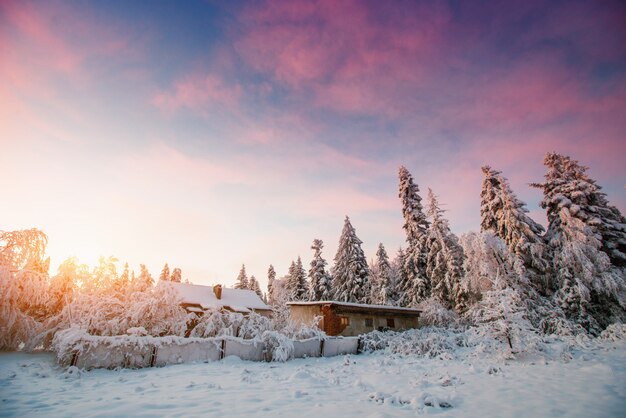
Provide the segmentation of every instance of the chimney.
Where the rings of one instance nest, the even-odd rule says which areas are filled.
[[[220,284],[213,286],[213,290],[217,299],[220,300],[221,300],[222,294],[222,285]]]

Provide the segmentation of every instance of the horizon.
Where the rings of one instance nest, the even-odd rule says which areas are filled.
[[[0,208],[1,230],[38,228],[48,235],[52,275],[60,263],[72,255],[92,267],[100,256],[113,256],[136,271],[145,263],[156,282],[165,262],[193,283],[233,285],[242,263],[266,290],[268,266],[273,264],[279,279],[299,255],[308,271],[313,238],[324,240],[323,256],[331,267],[345,216],[349,216],[369,261],[382,241],[391,259],[405,242],[397,173],[400,164],[410,170],[424,200],[429,186],[439,198],[456,235],[480,229],[479,198],[483,164],[502,172],[535,220],[546,226],[540,191],[526,185],[544,179],[543,155],[554,150],[582,162],[613,205],[626,214],[626,172],[623,161],[626,150],[626,6],[619,2],[536,2],[493,5],[489,2],[398,2],[387,6],[369,2],[201,2],[96,2],[55,1],[47,3],[9,1],[0,2],[0,76],[6,81],[0,85],[0,163],[6,170],[0,181],[4,196]]]

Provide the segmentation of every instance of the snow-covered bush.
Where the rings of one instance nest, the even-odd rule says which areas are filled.
[[[270,319],[261,315],[252,312],[246,317],[245,317],[240,326],[238,336],[244,339],[256,339],[260,337],[265,331],[269,331],[273,330],[273,326]]]
[[[454,326],[458,324],[459,318],[457,314],[444,306],[437,297],[431,297],[418,305],[418,309],[422,311],[419,319],[421,326],[437,326],[441,327],[450,326]]]
[[[361,341],[362,351],[384,350],[386,353],[407,356],[419,356],[433,358],[437,357],[448,358],[454,357],[458,349],[467,345],[464,330],[460,328],[452,329],[433,327],[423,327],[425,328],[414,329],[401,332],[383,332],[375,331],[362,336]]]
[[[284,362],[293,357],[294,349],[293,341],[285,335],[279,332],[269,330],[262,333],[261,338],[265,345],[266,349],[271,355],[272,361]]]
[[[599,338],[603,340],[611,341],[615,341],[626,340],[626,324],[616,323],[610,325],[600,334]]]

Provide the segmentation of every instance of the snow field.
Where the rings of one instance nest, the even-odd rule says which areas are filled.
[[[126,369],[82,371],[74,367],[64,368],[57,366],[53,354],[0,353],[0,417],[60,416],[103,417],[118,416],[138,416],[321,417],[397,417],[433,414],[444,417],[623,417],[626,410],[626,342],[606,342],[600,349],[574,351],[571,360],[501,361],[486,357],[478,358],[447,359],[400,356],[382,353],[321,358],[298,359],[283,363],[247,362],[232,356],[218,362],[190,364],[137,370]]]

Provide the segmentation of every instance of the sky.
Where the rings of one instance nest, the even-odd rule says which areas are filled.
[[[425,198],[429,186],[443,204],[452,229],[457,234],[479,229],[479,197],[484,163],[502,171],[536,220],[545,224],[540,191],[527,186],[544,176],[543,155],[554,150],[579,160],[608,195],[608,200],[626,214],[626,4],[618,1],[349,1],[72,1],[0,1],[0,230],[39,228],[48,234],[52,269],[70,255],[92,266],[100,255],[113,255],[137,271],[143,262],[156,278],[165,262],[182,269],[184,278],[198,284],[233,284],[242,264],[265,286],[269,263],[282,275],[299,255],[307,267],[312,257],[311,243],[316,237],[325,241],[323,256],[332,264],[345,216],[349,216],[369,260],[381,242],[392,256],[404,242],[397,176],[399,165],[408,167]]]

